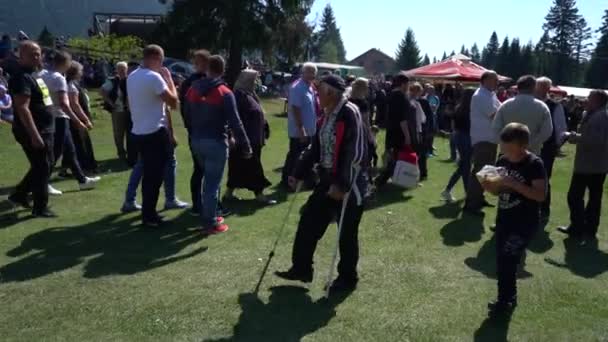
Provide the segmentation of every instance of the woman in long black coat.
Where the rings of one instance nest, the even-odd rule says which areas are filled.
[[[228,176],[227,189],[225,197],[226,200],[238,200],[233,193],[235,189],[246,189],[254,192],[258,201],[267,205],[275,204],[277,202],[270,199],[263,194],[264,189],[272,185],[265,176],[261,160],[261,153],[265,140],[265,120],[263,110],[255,93],[256,80],[258,76],[257,70],[245,69],[241,71],[234,88],[234,92],[237,104],[238,112],[245,129],[251,145],[253,152],[252,158],[248,159],[243,158],[243,154],[237,151],[231,150],[228,163]]]

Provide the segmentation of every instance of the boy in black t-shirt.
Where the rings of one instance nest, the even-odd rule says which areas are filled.
[[[527,150],[530,133],[527,126],[517,123],[511,123],[504,128],[500,136],[502,154],[496,165],[505,169],[507,175],[495,182],[483,181],[481,183],[485,190],[499,196],[496,224],[496,253],[497,263],[498,299],[488,305],[491,314],[503,313],[512,311],[517,304],[516,277],[517,268],[530,241],[538,229],[540,221],[540,207],[546,196],[546,173],[541,159]]]

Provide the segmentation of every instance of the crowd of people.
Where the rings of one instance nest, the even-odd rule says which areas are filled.
[[[583,244],[597,245],[603,185],[608,169],[608,94],[599,90],[592,91],[579,114],[581,103],[568,98],[562,104],[550,96],[551,80],[545,77],[522,76],[517,82],[516,91],[500,89],[496,72],[484,72],[477,89],[467,89],[460,84],[443,86],[413,82],[402,72],[387,81],[338,76],[330,73],[319,75],[314,63],[304,63],[299,77],[289,86],[287,131],[289,145],[282,171],[281,186],[288,191],[313,190],[302,211],[293,247],[291,268],[275,275],[288,280],[312,282],[314,250],[331,222],[337,221],[340,227],[338,276],[330,286],[330,291],[351,291],[358,285],[358,231],[367,201],[382,193],[403,152],[416,152],[421,183],[429,178],[428,158],[435,156],[434,137],[439,132],[450,135],[451,157],[459,164],[440,196],[447,202],[456,202],[452,190],[461,178],[466,194],[463,214],[481,216],[485,207],[494,207],[484,196],[485,191],[498,195],[496,227],[497,245],[498,299],[489,306],[492,313],[511,310],[517,305],[516,272],[530,240],[549,223],[551,198],[550,181],[554,164],[564,142],[576,144],[575,164],[568,196],[571,223],[559,230],[581,240]],[[277,203],[263,192],[270,184],[264,173],[261,156],[269,133],[256,88],[259,72],[244,68],[232,88],[224,82],[225,63],[222,57],[201,49],[193,53],[195,72],[177,88],[168,69],[163,66],[164,50],[157,44],[144,47],[141,66],[117,62],[115,75],[101,86],[105,109],[111,113],[116,156],[132,167],[121,212],[141,211],[143,225],[154,229],[166,223],[156,210],[161,186],[165,186],[165,209],[188,209],[199,218],[202,234],[218,234],[229,230],[224,218],[228,213],[221,201],[236,201],[235,189],[249,189],[264,206]],[[31,168],[8,199],[17,205],[30,208],[36,217],[55,217],[48,205],[48,195],[62,195],[48,181],[60,158],[59,175],[76,179],[81,190],[93,189],[99,181],[93,147],[88,131],[93,128],[88,95],[80,83],[85,73],[83,65],[63,51],[54,51],[47,69],[43,69],[42,49],[34,42],[25,39],[19,46],[18,66],[8,79],[8,90],[0,84],[0,108],[3,118],[11,114],[14,135],[26,154]],[[179,109],[185,127],[194,167],[190,179],[192,205],[178,199],[175,192],[177,162],[175,152],[177,141],[171,111]],[[501,178],[490,181],[476,176],[486,165],[500,166]],[[380,128],[386,128],[385,151],[378,150],[377,134]],[[220,198],[220,190],[226,165],[229,171],[224,199]],[[136,200],[137,188],[141,182],[141,207]],[[585,207],[584,199],[587,189],[590,197]]]

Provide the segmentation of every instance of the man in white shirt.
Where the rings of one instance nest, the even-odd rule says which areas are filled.
[[[481,209],[489,204],[484,199],[484,192],[475,174],[480,171],[485,165],[494,165],[496,161],[498,139],[492,128],[492,122],[500,104],[495,92],[498,86],[498,75],[493,71],[485,71],[481,78],[481,85],[474,94],[471,101],[470,123],[471,141],[473,147],[472,160],[473,165],[472,174],[468,183],[466,200],[464,211],[476,215],[481,215]]]
[[[530,141],[528,149],[536,155],[540,155],[540,151],[543,144],[551,137],[553,130],[553,126],[550,111],[546,104],[542,101],[535,98],[534,94],[536,86],[536,80],[532,75],[527,75],[519,78],[517,82],[518,95],[504,102],[497,111],[492,126],[497,137],[509,123],[518,123],[526,125],[530,131]]]
[[[563,106],[560,103],[549,98],[549,92],[552,86],[552,80],[546,77],[539,77],[536,81],[535,97],[544,102],[548,107],[550,111],[553,125],[553,129],[551,137],[544,142],[541,151],[540,156],[544,164],[548,179],[550,180],[552,173],[554,163],[560,148],[567,136],[567,123]],[[550,216],[551,194],[551,187],[548,181],[548,191],[546,200],[541,207],[541,223],[544,227],[548,222]]]
[[[157,45],[147,45],[143,51],[143,64],[129,75],[127,81],[127,91],[133,126],[132,131],[139,155],[143,164],[142,195],[142,217],[144,225],[155,227],[164,222],[156,210],[160,187],[162,183],[165,170],[173,152],[176,141],[172,131],[171,117],[167,113],[165,106],[176,108],[178,104],[178,96],[169,70],[161,65],[165,56],[163,49]]]

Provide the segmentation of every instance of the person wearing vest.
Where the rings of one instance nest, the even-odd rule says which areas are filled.
[[[126,62],[118,62],[116,65],[116,77],[108,79],[101,89],[101,91],[104,101],[104,109],[110,112],[112,117],[113,135],[118,157],[122,160],[128,161],[128,149],[129,145],[128,132],[130,132],[132,125],[128,104],[128,98],[126,82],[128,74],[127,75],[128,66]],[[125,141],[127,144],[127,148],[125,148]]]
[[[549,221],[551,201],[551,190],[550,179],[552,175],[553,166],[561,145],[564,143],[564,136],[567,131],[567,124],[563,106],[557,102],[549,98],[549,91],[552,86],[552,80],[546,77],[541,77],[537,79],[535,91],[536,98],[544,102],[549,108],[553,125],[552,136],[542,145],[540,156],[543,161],[547,175],[548,183],[547,194],[546,199],[541,206],[541,224],[544,228]]]
[[[608,170],[608,113],[606,107],[608,103],[608,94],[602,90],[592,90],[589,95],[586,107],[586,115],[583,116],[578,133],[572,132],[567,134],[568,141],[576,146],[574,169],[568,194],[568,203],[570,211],[570,225],[566,227],[558,227],[558,230],[574,238],[583,238],[582,244],[590,244],[592,248],[597,248],[598,241],[596,235],[599,229],[604,184]],[[589,193],[589,199],[585,207],[585,193],[588,189]]]
[[[367,133],[357,106],[347,100],[345,93],[346,85],[339,76],[331,75],[322,78],[319,91],[321,107],[326,111],[323,120],[310,146],[300,155],[293,173],[289,178],[290,187],[297,188],[310,173],[314,165],[318,165],[319,180],[303,209],[299,223],[292,251],[292,266],[288,271],[274,273],[279,277],[288,280],[295,280],[310,283],[313,277],[313,256],[318,243],[335,217],[341,225],[339,243],[340,261],[338,265],[338,277],[330,285],[330,292],[349,292],[355,289],[358,281],[357,267],[359,256],[358,231],[363,212],[363,197],[367,190],[369,165],[367,157],[368,152]]]

